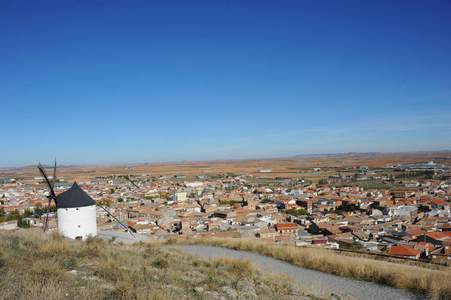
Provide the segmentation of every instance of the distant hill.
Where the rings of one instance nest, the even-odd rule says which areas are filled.
[[[336,153],[320,153],[302,154],[289,157],[267,158],[233,159],[228,160],[224,159],[199,161],[183,161],[171,162],[149,163],[117,164],[95,165],[58,165],[57,168],[61,171],[87,170],[102,170],[106,172],[113,170],[116,173],[133,173],[132,169],[126,169],[131,166],[137,173],[140,168],[145,173],[152,168],[157,169],[162,166],[162,171],[171,170],[180,166],[192,167],[197,164],[214,166],[218,166],[219,171],[226,168],[245,164],[250,162],[261,163],[261,165],[265,165],[269,162],[274,164],[273,168],[277,166],[277,162],[286,161],[293,161],[297,159],[304,159],[311,161],[321,160],[322,163],[327,163],[327,158],[340,159],[346,159],[350,164],[358,160],[360,164],[365,161],[370,162],[379,158],[387,158],[387,162],[423,161],[441,159],[446,163],[451,155],[451,150],[442,150],[438,151],[397,152],[358,152]],[[38,174],[36,165],[29,165],[24,167],[14,168],[0,168],[0,172],[6,172],[10,171],[15,172],[23,171],[29,174],[35,173]],[[53,169],[53,165],[44,165],[44,167],[49,170]]]
[[[440,151],[427,151],[405,152],[358,152],[336,153],[332,153],[310,154],[302,154],[294,156],[295,157],[322,157],[335,156],[333,157],[340,156],[346,157],[355,156],[364,156],[385,155],[402,155],[423,154],[435,154],[433,153],[440,154],[451,153],[451,150],[442,150]]]

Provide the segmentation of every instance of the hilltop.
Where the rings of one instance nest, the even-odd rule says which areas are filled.
[[[112,241],[104,241],[98,238],[91,238],[84,242],[67,239],[56,233],[46,234],[39,230],[22,230],[17,232],[1,234],[0,243],[0,298],[5,299],[189,299],[307,299],[311,298],[299,290],[289,279],[263,273],[251,262],[224,258],[218,259],[204,259],[188,255],[174,249],[169,249],[152,244],[140,243],[128,245]]]

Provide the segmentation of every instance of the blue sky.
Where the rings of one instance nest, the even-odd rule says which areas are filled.
[[[6,167],[51,162],[55,156],[60,164],[94,164],[275,157],[314,153],[415,151],[451,149],[451,1],[374,1],[260,1],[111,1],[27,1],[5,0],[0,2],[0,166]]]

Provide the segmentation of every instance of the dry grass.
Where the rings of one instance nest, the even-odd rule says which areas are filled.
[[[375,260],[365,257],[351,256],[345,255],[329,250],[318,248],[308,248],[289,246],[273,246],[260,243],[255,239],[225,239],[197,238],[195,239],[188,239],[180,242],[190,244],[203,244],[223,247],[231,249],[248,251],[279,259],[300,267],[323,271],[327,273],[359,280],[369,281],[426,295],[433,298],[440,299],[450,299],[451,291],[451,267],[436,267],[428,268],[408,265],[401,263],[394,263]]]
[[[291,285],[287,285],[281,279],[259,272],[257,267],[250,261],[227,259],[229,258],[203,259],[188,255],[175,249],[163,249],[155,245],[142,243],[127,245],[106,242],[98,238],[91,238],[84,242],[69,240],[58,234],[44,234],[38,230],[23,230],[19,232],[0,234],[0,299],[184,299],[211,299],[211,292],[230,299],[223,289],[225,285],[239,294],[237,287],[241,281],[251,282],[259,299],[284,299],[297,294]],[[204,292],[194,292],[195,287],[202,287]]]

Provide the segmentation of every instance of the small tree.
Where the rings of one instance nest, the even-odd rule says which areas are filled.
[[[328,184],[328,180],[326,179],[319,179],[318,184],[319,185],[327,185]]]
[[[307,210],[303,209],[289,209],[284,212],[286,213],[293,216],[307,215]]]
[[[29,221],[21,219],[20,218],[17,222],[17,226],[20,228],[22,228],[26,229],[30,228],[30,224]]]
[[[45,209],[41,203],[37,203],[34,209],[34,215],[38,217],[42,216],[46,211],[46,207]]]
[[[360,243],[355,241],[351,244],[350,250],[357,251],[361,250],[365,247]]]
[[[21,218],[20,214],[18,210],[15,210],[11,211],[8,215],[8,220],[17,220],[21,219]]]
[[[24,211],[23,216],[26,218],[34,214],[33,213],[29,208],[28,209],[27,207]]]

